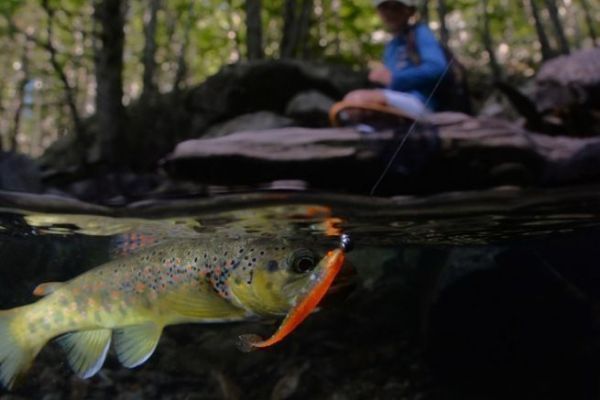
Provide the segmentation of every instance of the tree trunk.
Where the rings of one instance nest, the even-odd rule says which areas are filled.
[[[482,40],[490,61],[490,67],[492,71],[493,77],[495,81],[502,81],[502,71],[496,59],[494,47],[492,37],[490,30],[490,23],[488,9],[488,0],[482,0],[482,15],[483,21],[482,36]]]
[[[554,53],[550,46],[549,41],[544,28],[542,21],[540,17],[539,10],[536,3],[536,0],[529,0],[529,4],[534,22],[535,27],[541,49],[542,59],[545,61],[551,59],[554,55]]]
[[[296,0],[284,0],[283,19],[283,30],[281,42],[280,47],[280,58],[291,58],[293,51],[293,41],[294,33],[296,30]]]
[[[446,23],[447,8],[445,0],[438,0],[437,4],[437,8],[440,25],[440,39],[442,44],[448,49],[449,34]]]
[[[185,79],[187,74],[187,67],[186,54],[189,42],[190,33],[196,19],[195,8],[194,9],[195,2],[191,1],[189,5],[188,14],[184,31],[183,37],[181,40],[181,44],[178,51],[177,64],[177,68],[173,83],[173,90],[178,92],[181,88],[182,83]]]
[[[304,0],[300,6],[296,0],[286,0],[284,4],[284,24],[280,56],[282,58],[290,58],[299,54],[300,46],[301,43],[306,43],[311,22],[313,7],[313,0]],[[306,48],[304,45],[302,53],[306,53]]]
[[[8,151],[17,151],[17,140],[20,129],[20,124],[23,111],[26,106],[27,86],[30,80],[29,59],[29,54],[31,46],[29,40],[27,40],[21,59],[21,65],[22,75],[17,87],[17,107],[16,107],[13,119],[13,126],[8,139]]]
[[[79,138],[83,138],[84,130],[76,103],[76,94],[71,84],[63,67],[58,61],[56,48],[53,43],[54,39],[54,10],[50,5],[49,0],[42,0],[42,5],[48,19],[46,31],[47,37],[47,41],[44,46],[49,53],[50,59],[50,63],[52,66],[63,86],[65,94],[65,99],[72,118],[75,133]]]
[[[247,50],[247,56],[249,60],[263,59],[262,34],[262,25],[261,12],[262,8],[261,4],[261,0],[245,0],[246,14],[246,24],[247,32],[246,36]]]
[[[423,0],[420,5],[420,6],[418,10],[420,16],[420,20],[426,23],[430,22],[429,21],[429,13],[428,0]]]
[[[100,145],[99,159],[94,161],[105,161],[111,164],[116,164],[121,160],[120,153],[126,151],[125,130],[125,110],[122,102],[123,94],[122,79],[125,13],[127,5],[127,0],[95,0],[94,7],[94,17],[99,26],[97,49],[95,58],[97,89],[96,98],[96,112],[98,128],[98,141]]]
[[[143,66],[143,88],[140,100],[141,104],[148,104],[151,98],[153,98],[157,91],[155,78],[156,64],[156,53],[157,45],[156,41],[157,19],[157,13],[161,6],[161,0],[150,0],[149,8],[145,10],[144,19],[144,37],[145,39],[142,60]]]
[[[555,0],[544,0],[549,13],[551,21],[552,22],[557,39],[560,49],[561,54],[568,54],[570,51],[569,45],[564,30],[560,17],[559,12]]]
[[[299,26],[297,44],[297,49],[301,43],[302,45],[302,57],[306,58],[308,51],[308,40],[310,28],[312,20],[313,10],[313,0],[304,0],[299,18]],[[298,49],[296,53],[298,55]]]
[[[597,38],[597,34],[594,26],[595,26],[594,20],[592,16],[589,4],[586,0],[581,0],[581,6],[584,12],[585,16],[586,23],[588,27],[589,34],[592,40],[594,45],[598,45]]]

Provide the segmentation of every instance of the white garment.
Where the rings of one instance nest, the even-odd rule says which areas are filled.
[[[388,89],[383,89],[383,93],[389,106],[402,110],[415,119],[420,118],[428,113],[429,111],[426,105],[416,96],[409,93],[390,90]]]

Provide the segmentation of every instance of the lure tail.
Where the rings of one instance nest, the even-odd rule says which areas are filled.
[[[15,321],[21,315],[21,310],[13,309],[14,310],[0,311],[0,382],[9,389],[12,388],[18,378],[28,369],[36,355],[41,349],[42,345],[37,345],[38,340],[31,340],[19,336],[15,332]]]

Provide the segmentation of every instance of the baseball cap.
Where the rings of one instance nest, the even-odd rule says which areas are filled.
[[[395,2],[403,4],[406,6],[411,7],[417,7],[419,2],[419,0],[375,0],[374,3],[375,7],[377,7],[383,3],[386,2]]]

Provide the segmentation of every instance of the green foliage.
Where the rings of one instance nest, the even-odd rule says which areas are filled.
[[[7,16],[5,17],[10,17],[24,2],[23,0],[4,0],[0,2],[0,15]]]
[[[72,121],[65,103],[65,86],[58,76],[56,68],[62,69],[76,95],[76,105],[83,118],[94,113],[94,71],[93,2],[82,0],[49,0],[47,4],[53,11],[52,22],[42,7],[42,0],[0,0],[0,50],[4,58],[0,68],[0,135],[5,145],[16,131],[21,150],[36,155],[52,141],[72,128]],[[163,0],[158,17],[156,40],[156,81],[161,92],[171,92],[183,59],[186,69],[179,87],[190,87],[197,84],[226,64],[246,58],[246,37],[244,0]],[[359,67],[379,58],[386,36],[371,0],[313,0],[308,29],[294,53],[297,57],[310,60],[340,62]],[[517,78],[532,75],[540,60],[539,47],[527,0],[488,0],[487,14],[490,32],[498,61],[508,77]],[[446,0],[446,22],[450,35],[450,46],[473,75],[485,77],[489,72],[488,63],[481,37],[483,13],[480,0]],[[142,91],[144,35],[144,15],[149,7],[147,0],[128,0],[123,78],[126,103],[135,101]],[[284,24],[283,15],[285,0],[262,0],[263,44],[266,58],[276,59],[280,56]],[[558,2],[564,19],[563,23],[573,49],[591,45],[585,26],[585,15],[579,1]],[[435,30],[439,30],[438,0],[430,0],[428,5],[430,26]],[[51,65],[48,45],[56,51],[56,65]],[[600,11],[594,8],[591,19],[599,26]],[[21,126],[15,127],[16,114],[23,112]],[[305,0],[296,0],[297,17]],[[544,12],[547,31],[552,34],[547,16]],[[52,25],[52,38],[47,35],[50,21]]]

